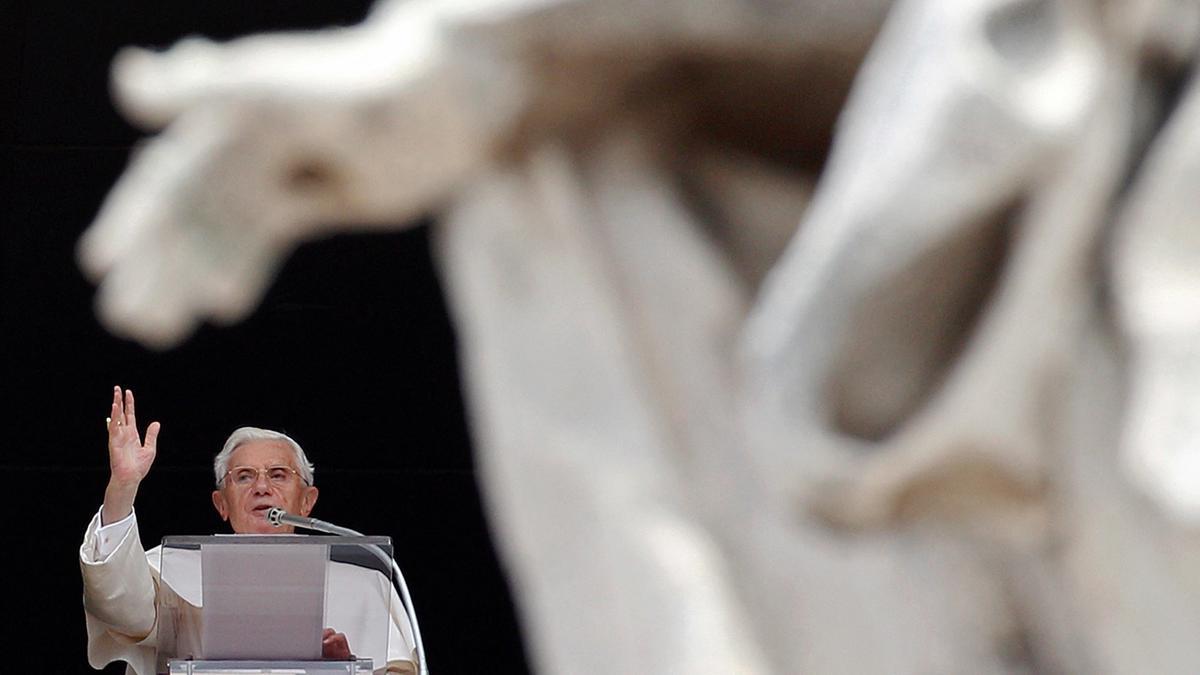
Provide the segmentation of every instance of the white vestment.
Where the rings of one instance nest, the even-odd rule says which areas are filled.
[[[160,587],[159,546],[146,552],[141,544],[135,515],[101,529],[98,511],[86,530],[80,553],[88,643],[87,650],[89,664],[98,669],[116,660],[127,661],[126,675],[152,675],[156,674],[158,621],[157,600],[159,592],[172,593],[179,601],[172,604],[195,610],[182,612],[178,618],[177,633],[181,641],[195,638],[199,630],[198,594],[199,580],[180,588]],[[376,673],[415,673],[416,658],[411,627],[403,606],[396,592],[388,585],[386,591],[392,595],[388,604],[391,617],[390,633],[387,640],[387,667],[376,668]],[[355,644],[362,646],[365,640],[355,640],[366,630],[361,624],[365,618],[357,598],[331,593],[326,610],[327,621],[337,630],[346,634],[351,650],[360,656],[371,656],[380,664],[381,655],[355,651]],[[330,576],[355,573],[349,566],[330,563]]]

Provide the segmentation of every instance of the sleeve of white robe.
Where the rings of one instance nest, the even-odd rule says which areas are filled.
[[[98,511],[86,530],[80,550],[80,562],[83,584],[83,599],[88,639],[88,661],[91,666],[98,669],[116,660],[125,660],[136,675],[153,675],[155,667],[156,584],[139,537],[136,519],[132,514],[126,519],[102,528]]]

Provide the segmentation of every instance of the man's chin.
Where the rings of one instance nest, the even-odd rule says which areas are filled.
[[[266,511],[256,511],[246,519],[239,523],[233,528],[236,533],[241,534],[282,534],[291,528],[280,527],[276,527],[269,522],[266,517]]]

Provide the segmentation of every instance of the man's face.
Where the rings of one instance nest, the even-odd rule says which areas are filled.
[[[234,532],[241,534],[275,534],[292,532],[293,528],[287,525],[276,528],[266,520],[268,508],[278,507],[294,514],[308,516],[317,500],[318,488],[305,485],[298,473],[293,453],[285,442],[273,440],[254,440],[238,446],[231,455],[228,472],[219,489],[212,492],[213,503],[221,517],[229,522]],[[247,479],[253,473],[246,469],[257,470],[252,479]],[[293,471],[283,471],[283,466]]]

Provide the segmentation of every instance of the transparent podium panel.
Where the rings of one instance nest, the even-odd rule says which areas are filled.
[[[322,638],[327,627],[345,635],[353,659],[386,666],[396,613],[404,613],[392,588],[392,545],[389,537],[342,537],[295,535],[216,535],[165,537],[160,551],[157,637],[158,673],[358,673],[361,666],[352,661],[322,660]],[[261,669],[272,663],[284,670]],[[282,666],[286,664],[310,664],[302,668]]]
[[[214,661],[172,659],[169,663],[169,675],[365,675],[369,675],[373,671],[371,659],[362,659],[351,661]]]

